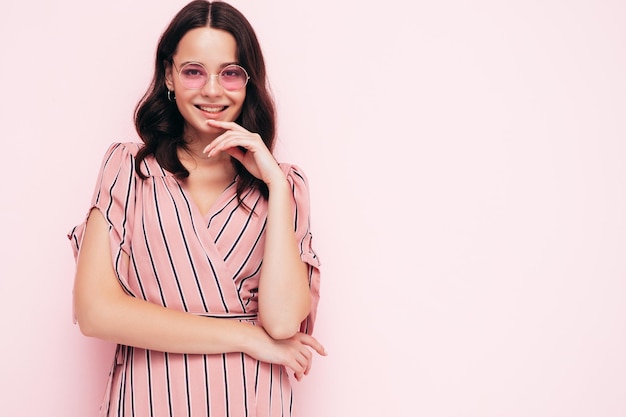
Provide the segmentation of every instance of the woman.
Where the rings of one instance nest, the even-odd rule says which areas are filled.
[[[181,9],[164,32],[157,48],[154,79],[134,114],[137,131],[144,144],[114,143],[105,154],[87,219],[70,233],[77,262],[74,290],[75,317],[83,334],[118,343],[100,416],[290,416],[292,411],[292,395],[287,369],[299,381],[310,369],[313,351],[325,356],[324,348],[311,335],[319,294],[319,261],[310,244],[308,185],[303,172],[296,166],[277,163],[271,153],[275,132],[274,106],[266,84],[264,61],[255,33],[243,15],[227,3],[196,0]]]

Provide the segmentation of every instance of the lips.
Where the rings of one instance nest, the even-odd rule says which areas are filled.
[[[206,106],[196,105],[197,108],[206,113],[213,114],[217,114],[223,111],[228,107],[226,106]]]

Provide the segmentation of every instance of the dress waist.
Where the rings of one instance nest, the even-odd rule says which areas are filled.
[[[244,320],[257,320],[259,316],[255,313],[208,313],[202,312],[204,313],[193,313],[193,314],[204,317],[219,318],[229,319]]]

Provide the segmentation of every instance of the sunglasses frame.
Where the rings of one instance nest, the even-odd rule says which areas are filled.
[[[198,62],[187,62],[178,69],[175,63],[171,61],[172,64],[177,71],[178,77],[180,81],[184,88],[191,90],[200,90],[206,86],[209,81],[211,77],[217,77],[218,82],[220,86],[224,89],[228,91],[238,91],[244,89],[247,85],[250,79],[249,75],[245,68],[237,64],[230,64],[224,67],[218,74],[214,74],[210,73],[202,63]],[[195,88],[186,86],[181,74],[184,68],[189,65],[197,65],[203,68],[207,75],[207,78],[205,82],[202,86]],[[246,76],[244,84],[240,88],[236,89],[230,89],[225,87],[220,76],[226,71],[230,68],[234,68],[233,67],[241,69]]]

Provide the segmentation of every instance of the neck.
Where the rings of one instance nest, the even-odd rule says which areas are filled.
[[[233,178],[236,173],[229,154],[225,152],[221,152],[209,158],[201,152],[204,148],[204,145],[187,144],[185,147],[180,147],[178,150],[178,156],[180,161],[191,174],[196,173],[205,172],[205,174],[212,171],[212,175],[225,175]]]
[[[199,169],[208,168],[234,174],[234,168],[229,154],[225,152],[221,152],[209,158],[203,151],[211,142],[223,132],[217,132],[213,135],[200,135],[196,132],[185,128],[185,144],[178,149],[178,157],[185,167],[190,171]]]
[[[205,145],[198,146],[194,146],[191,144],[186,144],[185,147],[180,147],[180,151],[195,160],[200,160],[209,159],[209,157],[201,151],[204,149]],[[179,152],[179,157],[181,156],[181,152]]]

